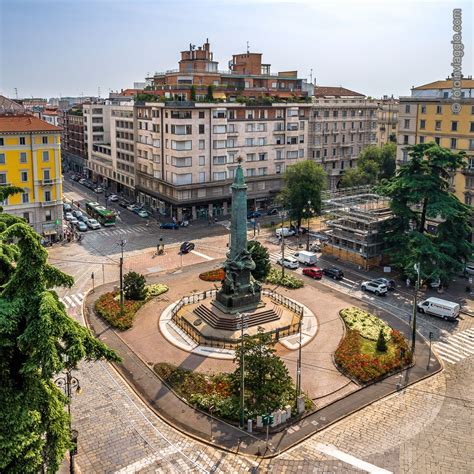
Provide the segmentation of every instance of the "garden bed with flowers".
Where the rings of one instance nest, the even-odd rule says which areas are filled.
[[[335,352],[335,362],[342,372],[364,384],[376,381],[411,364],[412,356],[404,336],[398,331],[391,328],[377,317],[357,308],[348,308],[340,313],[346,324],[348,331]],[[382,345],[380,340],[383,336]]]

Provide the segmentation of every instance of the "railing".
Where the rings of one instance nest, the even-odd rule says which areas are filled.
[[[262,292],[263,295],[267,296],[275,302],[286,307],[301,317],[303,314],[304,309],[303,306],[284,296],[269,289],[263,289]]]

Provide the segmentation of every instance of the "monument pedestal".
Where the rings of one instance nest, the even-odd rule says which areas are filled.
[[[233,314],[253,310],[265,305],[261,300],[261,293],[256,291],[255,294],[247,293],[239,295],[233,294],[227,294],[222,292],[218,292],[213,303],[217,308],[226,313]]]

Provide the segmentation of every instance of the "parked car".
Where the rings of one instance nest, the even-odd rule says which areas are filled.
[[[85,214],[81,214],[81,215],[77,217],[78,221],[79,221],[83,222],[87,224],[88,219],[89,219],[87,215]]]
[[[75,227],[81,232],[83,232],[87,231],[87,226],[84,222],[80,221],[78,221],[75,223]]]
[[[76,181],[76,182],[80,180],[81,179],[80,175],[74,174],[71,175],[71,180]]]
[[[307,267],[309,268],[304,268],[302,271],[303,275],[305,275],[314,279],[321,279],[323,275],[323,270],[317,267]]]
[[[418,312],[427,314],[443,318],[445,320],[455,321],[459,315],[460,311],[460,305],[456,303],[445,300],[439,298],[431,297],[417,304],[417,308]]]
[[[88,181],[86,181],[85,186],[90,189],[93,190],[97,187],[96,184]]]
[[[78,218],[83,214],[82,211],[78,210],[73,210],[72,213],[73,216],[77,218]]]
[[[95,219],[88,219],[87,226],[91,229],[95,230],[96,229],[100,229],[101,227],[100,223]]]
[[[135,204],[131,204],[127,206],[127,209],[133,212],[134,212],[139,209],[139,206]]]
[[[275,208],[272,208],[267,210],[267,215],[277,215],[279,213],[279,209]]]
[[[79,184],[85,185],[86,183],[86,179],[84,178],[82,178],[78,180]]]
[[[310,246],[310,251],[313,252],[317,253],[321,252],[321,249],[320,245],[319,245],[315,243]]]
[[[69,223],[73,226],[79,222],[77,218],[73,216],[72,219],[69,220]]]
[[[282,234],[285,237],[289,237],[295,235],[295,230],[291,229],[287,227],[281,227],[276,229],[276,236],[280,239]]]
[[[259,218],[262,215],[260,211],[249,211],[247,214],[247,219],[255,218]]]
[[[386,285],[385,284],[375,280],[371,280],[373,281],[366,281],[362,282],[361,286],[361,290],[364,291],[368,291],[373,293],[378,296],[380,295],[384,295],[387,293],[388,289]]]
[[[122,199],[118,201],[118,205],[121,207],[126,208],[129,206],[129,202],[126,200]]]
[[[323,268],[323,274],[327,276],[336,280],[341,280],[344,278],[344,274],[342,270],[340,268],[332,266],[333,267],[329,267]]]
[[[465,272],[464,272],[466,276],[470,276],[474,275],[474,262],[470,262],[466,264],[465,268]]]
[[[143,210],[142,211],[141,209],[136,212],[139,217],[143,218],[147,218],[149,217],[149,213],[147,211]]]
[[[299,251],[294,254],[294,257],[301,263],[308,266],[312,266],[316,264],[317,262],[317,256],[315,253],[306,251]]]
[[[297,269],[299,266],[299,265],[298,261],[294,258],[290,256],[291,257],[279,258],[281,259],[277,260],[277,264],[278,264],[287,268],[293,269]]]
[[[66,212],[64,216],[64,219],[67,221],[71,221],[74,217],[72,213],[68,212]]]
[[[116,202],[119,201],[119,197],[115,194],[110,194],[112,195],[108,196],[108,200],[112,202]]]
[[[169,222],[165,223],[161,223],[160,225],[160,229],[172,229],[177,230],[179,229],[179,225],[177,223],[173,222]]]
[[[374,280],[372,281],[377,282],[378,282],[386,285],[389,291],[391,291],[395,290],[396,286],[396,284],[394,280],[381,277]]]
[[[183,242],[180,247],[180,253],[186,254],[195,249],[195,245],[193,242],[185,241],[187,242]]]
[[[95,188],[94,191],[96,193],[103,193],[104,189],[100,186],[99,186]]]
[[[65,213],[73,211],[72,210],[72,209],[71,205],[67,203],[63,203],[63,210]]]

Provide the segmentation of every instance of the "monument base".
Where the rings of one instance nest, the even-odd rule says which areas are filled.
[[[252,310],[265,305],[261,300],[261,293],[260,291],[253,293],[248,293],[240,295],[230,294],[226,294],[221,291],[217,293],[216,298],[212,303],[212,304],[225,313],[234,314]]]

